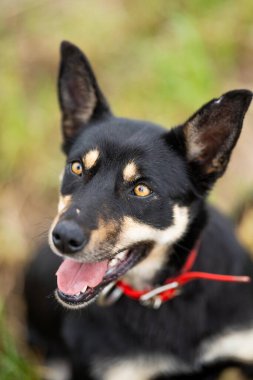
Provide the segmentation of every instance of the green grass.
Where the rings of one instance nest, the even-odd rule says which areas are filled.
[[[19,353],[14,340],[10,334],[7,327],[5,319],[4,309],[2,304],[0,304],[0,380],[38,380],[38,377],[33,367],[21,353]]]

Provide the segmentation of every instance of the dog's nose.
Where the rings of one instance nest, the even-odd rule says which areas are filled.
[[[54,229],[52,233],[52,239],[55,246],[61,253],[74,253],[80,251],[84,247],[86,239],[83,231],[79,225],[73,221],[64,220],[58,223]]]

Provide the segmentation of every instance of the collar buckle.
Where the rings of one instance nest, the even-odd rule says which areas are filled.
[[[159,296],[160,294],[174,289],[175,291],[175,296],[180,285],[177,281],[173,281],[173,282],[164,285],[154,289],[146,293],[140,297],[140,303],[144,306],[150,307],[154,309],[158,309],[162,305],[163,299]]]
[[[144,300],[140,299],[140,304],[143,306],[148,307],[154,309],[159,309],[162,303],[162,301],[160,297],[156,296],[151,298],[150,298],[146,300]]]

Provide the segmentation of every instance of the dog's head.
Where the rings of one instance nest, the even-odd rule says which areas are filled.
[[[68,307],[81,307],[86,305],[98,295],[107,285],[123,276],[128,277],[128,281],[134,281],[136,286],[147,286],[168,259],[173,245],[181,240],[190,228],[192,222],[196,215],[197,204],[202,200],[217,178],[223,174],[241,130],[243,118],[252,98],[252,92],[245,90],[231,91],[205,105],[185,123],[169,131],[151,123],[115,117],[98,85],[88,60],[78,48],[65,41],[61,48],[61,61],[58,85],[62,118],[63,148],[67,156],[67,160],[62,180],[58,213],[52,225],[49,236],[50,245],[54,252],[66,258],[58,272],[58,299]]]

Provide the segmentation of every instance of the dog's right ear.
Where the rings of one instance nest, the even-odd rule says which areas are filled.
[[[109,106],[97,83],[95,76],[88,60],[79,48],[68,42],[64,41],[61,45],[61,58],[58,82],[58,93],[60,106],[62,115],[63,150],[67,153],[70,147],[79,133],[92,121],[102,119],[110,115],[111,113]]]

